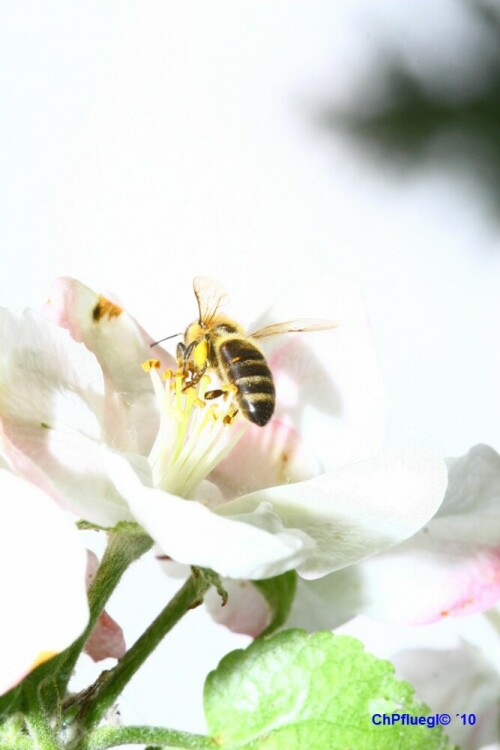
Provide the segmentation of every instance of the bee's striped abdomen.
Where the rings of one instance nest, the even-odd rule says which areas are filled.
[[[238,404],[244,416],[250,421],[260,426],[264,426],[271,418],[274,411],[275,401],[275,389],[271,372],[263,355],[259,349],[246,339],[236,337],[228,338],[219,345],[219,362],[224,374],[228,381],[236,386]]]

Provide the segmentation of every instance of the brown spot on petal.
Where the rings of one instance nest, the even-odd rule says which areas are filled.
[[[30,671],[34,670],[36,668],[50,659],[57,655],[58,652],[54,651],[41,651],[38,655],[33,664]]]
[[[117,317],[123,312],[123,309],[109,300],[103,296],[100,296],[98,302],[94,308],[92,314],[94,321],[99,322],[106,314],[108,318]]]
[[[443,610],[445,611],[441,611],[440,614],[441,617],[445,617],[449,616],[449,611],[447,610]]]

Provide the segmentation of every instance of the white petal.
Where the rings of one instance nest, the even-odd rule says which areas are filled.
[[[136,519],[152,537],[166,554],[178,562],[211,568],[220,574],[232,578],[260,579],[274,576],[293,568],[308,555],[311,543],[303,533],[284,530],[278,518],[266,508],[258,508],[252,515],[229,519],[224,518],[195,500],[186,500],[162,491],[148,488],[141,483],[127,462],[114,455],[109,461],[110,472],[119,492],[127,499],[130,508]]]
[[[126,503],[116,490],[115,486],[108,476],[107,456],[110,451],[106,446],[89,438],[75,430],[53,429],[32,425],[4,421],[2,427],[8,443],[4,443],[4,449],[16,470],[43,489],[47,490],[49,483],[54,489],[58,502],[66,509],[83,519],[102,526],[110,527],[122,520],[132,520]],[[19,453],[29,457],[24,461],[18,459]],[[142,457],[136,457],[136,463]],[[33,464],[37,469],[33,472]]]
[[[476,445],[465,455],[459,458],[447,459],[449,470],[449,482],[444,502],[433,523],[433,532],[444,539],[461,540],[467,542],[500,546],[500,455],[487,445]]]
[[[359,582],[359,565],[354,565],[342,569],[331,574],[315,580],[305,580],[298,576],[296,594],[285,626],[290,628],[297,627],[312,633],[318,630],[332,630],[350,620],[359,612],[363,611],[366,603],[363,597],[364,592]]]
[[[33,311],[26,310],[22,316],[15,315],[4,309],[0,309],[0,341],[2,356],[0,363],[0,417],[39,426],[62,427],[75,430],[95,439],[99,439],[104,409],[104,384],[100,368],[95,358],[85,347],[74,342],[67,332],[50,323]]]
[[[304,578],[316,578],[356,562],[399,543],[416,533],[436,512],[443,499],[446,483],[446,473],[444,462],[432,456],[418,452],[407,452],[374,459],[349,466],[305,482],[255,492],[221,506],[219,512],[227,516],[250,512],[264,502],[269,503],[286,528],[301,530],[316,542],[316,546],[307,560],[299,566],[298,571]]]
[[[276,418],[295,428],[320,458],[324,468],[329,469],[376,455],[382,446],[385,395],[382,381],[363,302],[357,288],[329,277],[305,279],[304,284],[290,289],[258,323],[263,325],[303,317],[322,317],[337,323],[338,327],[329,331],[288,335],[270,355],[269,361],[276,383]],[[262,340],[267,352],[274,344]]]
[[[466,615],[487,610],[500,599],[500,525],[498,507],[500,492],[500,458],[494,450],[486,446],[476,446],[463,457],[449,461],[449,482],[443,505],[422,531],[396,548],[363,563],[355,571],[358,593],[363,603],[357,610],[377,618],[403,624],[426,624],[449,616]],[[337,592],[331,590],[331,597],[337,597]]]
[[[444,501],[436,515],[415,535],[401,544],[347,569],[329,575],[321,581],[299,587],[291,623],[296,626],[307,627],[321,615],[324,627],[333,627],[359,613],[367,614],[378,619],[404,625],[419,625],[431,623],[447,617],[467,615],[487,610],[500,600],[500,533],[498,521],[499,476],[500,462],[498,455],[488,446],[476,446],[464,457],[450,461],[450,480]]]
[[[149,345],[152,340],[123,309],[74,279],[61,277],[53,283],[49,300],[44,309],[45,315],[58,324],[68,329],[75,340],[83,342],[96,356],[102,368],[107,386],[107,433],[114,446],[124,450],[135,451],[144,455],[148,453],[158,428],[158,415],[150,379],[141,367],[141,363],[151,357],[153,353]],[[156,358],[162,360],[164,367],[175,366],[174,359],[158,348],[153,351]]]
[[[5,470],[0,470],[0,568],[2,572],[2,594],[4,615],[0,631],[0,693],[5,692],[19,682],[37,663],[62,650],[78,637],[87,623],[88,613],[85,583],[86,553],[79,540],[77,530],[39,489]]]

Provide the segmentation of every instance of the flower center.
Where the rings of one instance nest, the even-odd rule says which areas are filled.
[[[197,373],[182,367],[175,371],[167,370],[160,375],[160,363],[156,360],[149,360],[141,366],[150,373],[160,412],[160,428],[149,457],[152,470],[154,486],[184,498],[192,496],[195,489],[232,449],[244,433],[246,426],[237,416],[237,406],[235,401],[236,387],[232,385],[223,385],[214,390],[210,390],[211,380],[210,375]]]

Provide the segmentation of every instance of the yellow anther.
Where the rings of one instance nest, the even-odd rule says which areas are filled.
[[[223,423],[228,425],[233,423],[238,412],[238,408],[236,406],[232,405],[228,410],[223,420]]]
[[[206,404],[206,402],[201,399],[197,397],[196,397],[193,402],[193,405],[199,408],[205,408]]]
[[[233,384],[223,384],[220,389],[226,393],[234,395],[238,392],[238,388]]]
[[[166,381],[170,380],[173,376],[174,374],[172,370],[173,369],[168,368],[170,369],[165,370],[162,375],[163,380]]]
[[[160,364],[159,360],[153,359],[149,359],[147,360],[141,364],[142,369],[146,372],[149,372],[152,368],[158,369],[160,368]]]

